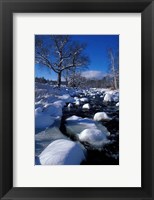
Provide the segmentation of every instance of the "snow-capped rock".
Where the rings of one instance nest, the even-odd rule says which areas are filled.
[[[90,107],[90,105],[91,104],[87,103],[83,105],[82,108],[83,109],[88,109],[89,111]]]
[[[79,139],[81,142],[85,142],[88,143],[93,146],[99,148],[97,147],[102,147],[103,144],[105,144],[109,143],[109,139],[108,141],[106,136],[101,130],[97,129],[86,129],[82,131],[79,135]]]
[[[97,112],[94,116],[94,120],[97,121],[109,121],[113,118],[111,118],[104,112]]]
[[[101,130],[104,134],[108,136],[109,134],[110,136],[110,134],[105,126],[104,126],[100,123],[88,118],[83,118],[73,115],[75,116],[70,117],[66,119],[66,125],[65,123],[67,133],[71,135],[72,135],[78,139],[78,134],[80,134],[83,130],[88,129],[97,129]]]
[[[81,104],[80,101],[81,100],[76,100],[75,105],[78,106]]]
[[[67,107],[70,108],[74,107],[73,106],[70,102]]]
[[[68,140],[64,139],[61,139],[57,140],[48,145],[40,155],[39,158],[41,164],[44,165],[79,165],[84,159],[85,161],[85,155],[83,150],[79,144],[75,142]]]
[[[79,99],[78,97],[74,97],[75,102],[76,100],[80,100]]]
[[[89,102],[88,98],[82,97],[84,98],[80,98],[80,101],[85,103]]]
[[[104,102],[111,102],[112,100],[112,95],[108,93],[106,94],[105,94],[104,98]]]
[[[118,102],[119,100],[119,91],[117,90],[109,90],[111,91],[106,91],[104,98],[104,101],[108,102],[115,101],[113,102]]]
[[[116,106],[118,107],[119,106],[119,102],[115,104],[117,105]]]

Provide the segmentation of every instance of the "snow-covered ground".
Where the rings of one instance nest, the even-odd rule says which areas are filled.
[[[48,84],[36,83],[35,86],[35,133],[36,131],[35,139],[36,147],[35,145],[36,156],[38,156],[39,164],[47,165],[60,164],[79,164],[87,158],[85,152],[80,144],[88,143],[90,145],[95,149],[104,147],[104,145],[110,143],[110,133],[106,127],[102,123],[102,121],[107,122],[113,119],[102,109],[100,113],[97,111],[89,117],[83,117],[75,115],[71,115],[71,111],[74,109],[79,110],[80,108],[84,112],[91,112],[91,109],[93,109],[91,102],[99,97],[100,101],[106,105],[111,104],[115,106],[118,111],[119,107],[119,91],[107,89],[93,88],[85,90],[69,88],[64,86],[60,88],[55,87]],[[64,108],[67,109],[70,114],[65,120],[65,124],[67,135],[61,132],[60,129],[61,121],[64,114]],[[71,141],[72,135],[79,143]]]

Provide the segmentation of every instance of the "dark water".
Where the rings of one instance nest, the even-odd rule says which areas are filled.
[[[60,131],[61,129],[62,133],[68,136],[67,131],[66,133],[65,122],[66,118],[71,117],[69,116],[75,115],[83,118],[88,117],[86,118],[91,118],[93,119],[94,114],[97,112],[106,112],[110,118],[111,116],[113,120],[106,122],[101,122],[102,124],[103,125],[107,128],[111,135],[107,138],[112,142],[110,144],[106,144],[103,148],[99,149],[94,149],[93,147],[86,143],[82,143],[87,150],[87,160],[81,163],[83,165],[118,165],[119,163],[119,108],[115,106],[116,102],[108,103],[103,103],[103,99],[98,95],[94,97],[96,98],[95,99],[92,97],[88,97],[91,108],[90,110],[83,110],[82,107],[83,104],[79,106],[74,105],[72,109],[68,109],[66,104],[66,106],[63,110],[63,116],[61,122]],[[75,137],[70,139],[75,140]]]

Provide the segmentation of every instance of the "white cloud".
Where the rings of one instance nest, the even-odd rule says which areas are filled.
[[[88,79],[98,79],[98,80],[103,78],[105,75],[106,74],[101,71],[89,70],[90,71],[86,71],[82,72],[82,76]]]

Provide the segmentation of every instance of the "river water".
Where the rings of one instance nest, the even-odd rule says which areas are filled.
[[[79,116],[80,117],[85,118],[85,117],[93,119],[94,114],[98,112],[105,112],[109,115],[108,116],[112,118],[112,120],[107,122],[101,122],[108,130],[110,132],[110,136],[108,138],[111,142],[107,144],[101,148],[98,149],[94,148],[88,144],[84,143],[82,143],[87,150],[87,160],[80,164],[85,165],[118,165],[119,163],[119,107],[117,107],[115,102],[104,103],[100,95],[95,95],[95,97],[91,96],[88,97],[90,106],[91,106],[90,110],[83,110],[82,107],[83,104],[79,106],[73,106],[73,108],[69,109],[66,104],[63,110],[63,117],[62,117],[60,129],[62,133],[68,137],[69,136],[66,130],[65,126],[66,122],[65,120],[73,115]],[[70,139],[75,140],[75,137]]]

